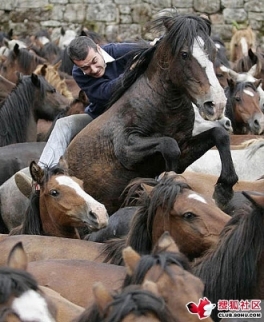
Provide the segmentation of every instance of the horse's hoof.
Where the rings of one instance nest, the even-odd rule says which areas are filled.
[[[21,193],[28,198],[29,198],[32,192],[32,179],[24,173],[21,171],[20,171],[16,173],[14,178],[17,186]]]

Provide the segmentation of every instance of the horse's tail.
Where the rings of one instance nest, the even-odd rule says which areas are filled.
[[[118,265],[124,265],[124,263],[122,255],[122,251],[126,246],[126,237],[121,237],[123,238],[116,238],[110,239],[104,243],[103,249],[102,250],[101,255],[105,257],[103,262]]]

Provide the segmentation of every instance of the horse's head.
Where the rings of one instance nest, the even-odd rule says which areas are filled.
[[[42,227],[46,234],[58,236],[64,231],[62,236],[67,237],[68,232],[70,235],[70,228],[84,227],[86,226],[92,230],[96,230],[106,226],[109,218],[105,206],[97,201],[83,190],[82,181],[74,177],[68,175],[66,162],[61,157],[59,164],[53,167],[44,169],[40,168],[34,161],[31,162],[30,169],[31,175],[33,179],[40,187],[39,201],[40,215],[42,222]],[[54,222],[56,222],[56,227],[54,227]]]
[[[256,38],[255,34],[251,28],[250,26],[246,28],[242,29],[238,29],[234,26],[232,31],[234,32],[230,41],[230,58],[231,62],[235,62],[244,57],[248,55],[248,51],[251,47],[255,52],[256,48]]]
[[[38,285],[36,280],[30,273],[26,271],[28,262],[27,256],[24,250],[22,243],[20,242],[14,245],[9,254],[7,265],[0,268],[0,282],[1,286],[0,307],[0,321],[40,321],[55,322],[56,318],[55,317],[57,313],[53,303],[49,300],[46,297]]]
[[[161,68],[166,69],[167,76],[174,85],[179,89],[181,93],[185,93],[199,108],[201,114],[205,119],[214,120],[221,118],[223,116],[226,103],[226,98],[223,90],[216,76],[213,63],[216,53],[216,48],[214,43],[210,37],[210,23],[206,19],[192,15],[182,15],[169,18],[164,18],[164,24],[167,29],[167,32],[160,42],[159,48],[160,52],[156,54],[160,61]]]

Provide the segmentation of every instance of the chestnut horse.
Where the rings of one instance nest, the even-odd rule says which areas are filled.
[[[24,218],[22,225],[11,230],[10,234],[22,234],[45,235],[73,238],[80,238],[76,229],[80,227],[87,227],[91,230],[96,230],[105,227],[108,222],[108,215],[104,206],[86,193],[83,190],[81,180],[69,176],[65,164],[62,159],[59,164],[52,167],[41,169],[33,160],[30,165],[30,171],[32,178],[37,184],[37,186],[31,197],[29,206]]]
[[[225,189],[230,189],[238,179],[233,166],[229,145],[229,136],[225,129],[218,126],[193,136],[193,131],[195,116],[192,103],[197,104],[205,119],[213,120],[221,118],[224,114],[226,98],[214,72],[212,60],[215,53],[215,46],[210,36],[210,22],[206,19],[193,15],[178,15],[170,11],[168,15],[164,14],[152,22],[155,27],[165,27],[166,31],[163,37],[153,46],[140,50],[135,54],[132,66],[125,74],[110,108],[92,122],[73,139],[66,152],[69,168],[73,174],[81,178],[84,182],[84,189],[105,205],[110,215],[117,210],[122,202],[120,196],[123,190],[132,179],[138,177],[154,177],[164,171],[172,170],[180,173],[184,171],[186,167],[199,158],[211,147],[216,146],[221,156],[222,164],[222,170],[217,183]]]
[[[258,135],[263,133],[264,129],[264,115],[259,105],[260,97],[259,93],[257,89],[261,82],[260,80],[255,84],[251,82],[236,82],[231,79],[227,81],[228,85],[225,89],[225,93],[227,97],[226,111],[225,114],[231,121],[234,134],[254,134]]]
[[[203,298],[204,285],[201,280],[191,273],[191,265],[187,259],[179,250],[177,245],[168,232],[164,232],[164,234],[160,237],[151,254],[141,256],[130,247],[125,248],[123,251],[123,256],[126,268],[127,268],[127,275],[124,281],[124,286],[132,284],[145,284],[153,281],[156,285],[159,293],[164,299],[173,316],[177,316],[181,322],[197,322],[200,320],[197,314],[190,314],[190,310],[186,308],[189,303],[198,303],[201,298]],[[208,316],[204,321],[213,322]],[[207,317],[204,315],[203,319]]]
[[[164,177],[158,181],[153,179],[143,179],[136,180],[129,189],[126,198],[129,200],[135,197],[139,207],[132,218],[127,236],[119,239],[111,239],[105,243],[103,248],[106,262],[108,261],[114,264],[123,264],[121,251],[126,246],[131,246],[133,249],[141,254],[147,254],[151,252],[152,248],[164,231],[168,231],[179,247],[180,251],[184,254],[191,260],[199,256],[218,240],[219,234],[230,217],[219,209],[211,199],[205,198],[191,189],[184,181],[175,181],[174,176]],[[144,189],[138,192],[138,187],[143,185]]]
[[[205,294],[213,303],[217,303],[219,299],[231,300],[258,299],[264,299],[264,236],[263,232],[264,226],[264,194],[256,195],[243,193],[252,203],[252,208],[250,212],[243,214],[237,212],[227,224],[221,233],[218,244],[212,248],[203,256],[194,263],[192,271],[195,275],[202,279],[205,284]],[[211,317],[217,322],[219,322],[216,309]]]

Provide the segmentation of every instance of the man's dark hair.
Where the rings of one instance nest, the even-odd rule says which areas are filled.
[[[67,48],[67,53],[72,61],[75,60],[79,61],[83,60],[87,57],[90,48],[95,49],[93,50],[97,51],[97,46],[95,42],[90,38],[86,36],[81,36],[74,38],[70,43]]]

